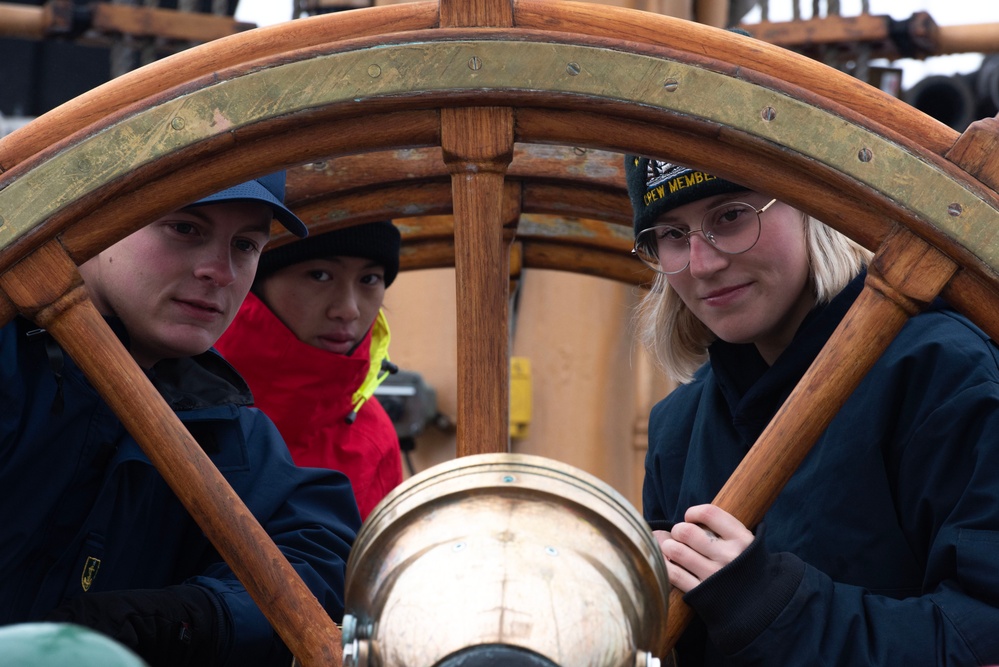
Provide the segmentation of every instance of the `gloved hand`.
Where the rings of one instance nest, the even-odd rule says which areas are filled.
[[[218,663],[219,632],[217,612],[210,592],[199,586],[187,584],[158,589],[84,593],[54,610],[46,617],[47,621],[74,623],[94,629],[116,640],[133,650],[152,667],[210,667]]]

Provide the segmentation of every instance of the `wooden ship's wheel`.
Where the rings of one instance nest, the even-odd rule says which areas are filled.
[[[939,294],[994,336],[999,335],[999,173],[997,119],[978,120],[962,135],[895,99],[815,61],[739,35],[677,19],[606,6],[541,0],[444,0],[379,7],[303,19],[214,41],[131,72],[46,114],[0,142],[0,322],[22,313],[53,333],[108,401],[242,580],[303,665],[341,663],[339,632],[108,329],[83,291],[76,266],[157,216],[221,188],[279,168],[311,164],[312,175],[296,172],[295,201],[314,230],[376,217],[452,213],[453,225],[431,217],[405,228],[403,267],[453,265],[458,275],[458,455],[506,451],[508,391],[507,292],[511,263],[562,268],[642,283],[649,276],[627,257],[630,219],[618,162],[625,151],[673,159],[772,194],[838,229],[876,252],[864,292],[812,367],[715,501],[750,525],[755,524],[827,422],[908,317]],[[681,599],[673,597],[661,652],[667,651],[688,619]],[[352,160],[365,181],[346,186],[330,167]],[[568,210],[595,222],[571,228],[543,217]],[[321,204],[331,192],[338,200],[336,207]]]

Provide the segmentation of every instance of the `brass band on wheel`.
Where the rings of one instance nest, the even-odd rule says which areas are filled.
[[[0,247],[7,246],[69,204],[97,188],[173,153],[254,124],[312,109],[337,106],[346,115],[374,101],[409,97],[417,106],[432,107],[444,97],[474,92],[484,97],[518,95],[525,100],[539,92],[654,108],[718,124],[779,145],[835,170],[900,203],[957,242],[994,269],[999,269],[999,243],[995,243],[999,212],[964,183],[874,131],[849,122],[831,112],[749,81],[665,58],[582,45],[496,39],[388,44],[314,56],[305,60],[276,64],[180,94],[152,107],[130,115],[58,153],[0,190]]]

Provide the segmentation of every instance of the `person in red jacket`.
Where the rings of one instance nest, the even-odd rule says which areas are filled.
[[[388,360],[389,331],[382,307],[385,291],[399,272],[400,232],[389,220],[348,227],[279,246],[262,254],[253,287],[232,324],[215,346],[248,382],[256,405],[275,422],[298,466],[338,469],[350,478],[362,518],[366,518],[378,502],[402,480],[401,453],[395,427],[377,399],[370,400],[376,388],[395,367]]]

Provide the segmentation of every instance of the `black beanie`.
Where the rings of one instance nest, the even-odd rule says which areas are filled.
[[[625,158],[625,168],[627,187],[633,210],[634,232],[636,236],[642,231],[654,225],[663,214],[678,207],[707,197],[730,192],[744,191],[748,188],[701,171],[663,161],[628,154]]]
[[[311,235],[304,239],[285,244],[263,253],[259,260],[256,277],[258,281],[287,266],[309,260],[327,257],[358,257],[372,260],[385,269],[384,279],[386,288],[393,282],[398,272],[401,241],[400,233],[390,220],[355,225],[316,235]]]

